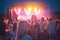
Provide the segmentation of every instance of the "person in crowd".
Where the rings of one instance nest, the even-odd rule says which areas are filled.
[[[2,18],[0,18],[0,38],[2,38],[0,40],[2,39],[3,40],[4,40],[6,32],[5,29],[6,29],[6,25],[3,21],[5,20]]]
[[[47,31],[47,27],[48,23],[47,21],[49,20],[44,20],[44,24],[45,28],[44,26],[44,31]]]
[[[39,23],[35,23],[33,31],[33,40],[40,40],[40,32]]]
[[[13,26],[13,40],[15,40],[16,36],[16,33],[17,23],[14,23]]]
[[[32,15],[31,20],[31,24],[34,28],[35,23],[37,20],[37,16],[36,15]]]
[[[29,30],[29,23],[26,21],[20,21],[17,25],[17,31],[16,36],[16,40],[21,40],[21,38],[25,32]]]
[[[30,31],[26,31],[23,35],[21,39],[22,40],[32,40],[31,33]]]
[[[12,19],[10,19],[8,25],[9,31],[11,38],[13,35],[13,26]]]
[[[44,25],[45,27],[44,22],[44,18],[41,18],[39,25],[40,25],[40,28],[41,34],[44,30]]]
[[[45,19],[44,22],[44,36],[45,40],[49,40],[49,36],[48,25],[49,21],[48,23],[49,18],[47,19]]]
[[[56,30],[58,39],[60,40],[60,19],[58,18],[57,17],[55,24],[56,22]]]
[[[48,27],[50,38],[52,40],[56,40],[56,24],[54,23],[52,18],[49,19]]]
[[[42,17],[39,24],[40,30],[40,40],[47,40],[47,23],[45,19],[43,18]]]

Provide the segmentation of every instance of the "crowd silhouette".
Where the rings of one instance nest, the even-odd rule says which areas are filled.
[[[30,20],[22,20],[24,21],[21,20],[17,22],[13,22],[12,19],[1,18],[0,16],[0,40],[60,40],[60,19],[54,18],[50,18],[44,19],[43,17],[39,20],[38,20],[35,18],[34,17]],[[34,18],[34,19],[33,20],[33,18]]]

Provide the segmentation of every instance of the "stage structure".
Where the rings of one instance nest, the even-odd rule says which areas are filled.
[[[49,8],[44,7],[46,6],[40,5],[22,5],[24,6],[20,5],[21,6],[14,6],[10,8],[11,17],[13,20],[17,20],[15,19],[20,20],[24,19],[25,20],[30,19],[31,20],[32,15],[34,15],[38,18],[36,19],[41,19],[39,18],[44,17],[45,18],[50,17],[50,13],[49,15],[50,11]]]

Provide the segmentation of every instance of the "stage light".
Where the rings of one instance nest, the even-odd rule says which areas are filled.
[[[34,8],[35,15],[37,15],[37,8]]]
[[[41,11],[40,8],[37,13],[38,13],[38,16]]]
[[[34,11],[36,15],[39,15],[40,11],[40,9],[34,8]]]
[[[18,20],[22,18],[21,17],[20,14],[17,18]]]
[[[29,7],[28,10],[29,12],[33,9]]]
[[[19,15],[21,11],[20,7],[19,9],[14,9],[14,11],[17,12],[15,13]]]
[[[26,7],[24,10],[27,16],[29,16],[31,11],[31,8],[26,9]]]

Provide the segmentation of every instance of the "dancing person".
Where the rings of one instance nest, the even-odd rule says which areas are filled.
[[[56,24],[54,23],[52,18],[50,18],[49,21],[48,26],[50,38],[52,40],[56,40]]]

